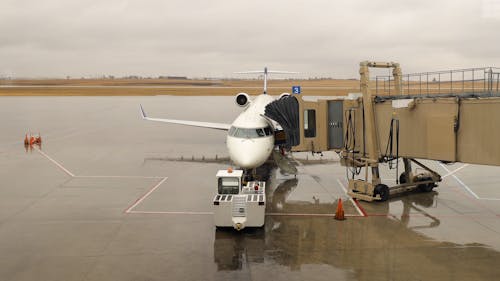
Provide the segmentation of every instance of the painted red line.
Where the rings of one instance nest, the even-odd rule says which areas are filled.
[[[438,218],[490,218],[495,218],[494,216],[477,214],[471,214],[469,215],[465,214],[461,215],[457,215],[449,214],[451,215],[441,214],[435,214],[437,215],[432,215],[433,217]],[[400,215],[392,214],[383,214],[377,213],[379,214],[369,214],[370,217],[388,217],[396,219],[404,217],[404,218],[419,217],[427,217],[426,215],[422,214],[404,214]],[[500,215],[495,215],[499,217],[500,217]]]
[[[145,199],[153,192],[164,182],[166,181],[167,177],[165,177],[142,196],[139,198],[130,206],[123,212],[128,213],[130,213],[132,209],[133,209],[138,205]]]
[[[359,209],[362,213],[364,217],[367,217],[368,215],[365,210],[360,204],[357,199],[353,199],[354,202]]]
[[[131,210],[126,213],[131,214],[152,214],[175,215],[212,215],[215,213],[211,212],[207,212],[187,211],[135,211]],[[283,216],[306,217],[333,217],[336,215],[334,214],[323,214],[313,213],[309,214],[303,213],[266,213],[266,216]],[[345,217],[360,217],[362,216],[356,215],[346,214]]]
[[[382,214],[370,213],[369,216],[372,217],[395,217],[391,214]]]
[[[334,214],[330,214],[312,213],[309,214],[305,213],[266,213],[266,216],[287,216],[306,217],[333,217],[336,215]],[[358,215],[346,214],[345,214],[345,217],[362,217]]]
[[[360,215],[366,217],[366,213],[359,208],[360,206],[355,203],[353,198],[350,196],[349,196],[346,188],[342,182],[338,179],[337,180],[337,181],[339,185],[343,190],[346,196],[348,196],[349,199],[348,199],[353,205],[357,211]]]
[[[37,152],[38,152],[43,156],[60,168],[63,171],[67,174],[72,177],[75,177],[75,175],[68,170],[55,160],[50,157],[42,151],[36,147],[34,147]]]

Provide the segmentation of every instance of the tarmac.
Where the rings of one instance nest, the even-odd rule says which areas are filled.
[[[3,97],[0,106],[0,192],[0,280],[239,280],[496,280],[500,274],[500,168],[458,163],[451,165],[425,161],[444,177],[438,188],[429,193],[411,192],[383,202],[354,202],[344,193],[347,184],[345,167],[341,167],[335,154],[327,153],[321,158],[304,153],[295,155],[299,172],[297,177],[281,174],[278,168],[268,165],[262,172],[268,176],[267,189],[266,223],[262,229],[246,229],[241,232],[229,229],[215,230],[212,216],[212,200],[216,190],[215,173],[228,167],[225,132],[143,121],[139,113],[139,103],[153,117],[230,123],[241,110],[230,97],[192,97],[152,96],[148,97]],[[42,136],[42,147],[24,148],[23,138],[28,131]],[[337,222],[333,217],[339,197],[344,201],[346,220]],[[381,175],[385,182],[394,183],[395,173],[383,167]]]

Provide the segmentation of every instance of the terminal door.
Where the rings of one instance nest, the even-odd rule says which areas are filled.
[[[328,101],[328,149],[340,149],[344,146],[343,139],[343,101],[339,100],[340,101]]]

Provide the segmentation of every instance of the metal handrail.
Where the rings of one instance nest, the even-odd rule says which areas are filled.
[[[484,67],[482,68],[470,68],[429,72],[424,72],[405,74],[402,75],[401,92],[402,95],[415,95],[458,94],[500,94],[500,68],[496,67]],[[392,95],[395,91],[394,77],[387,75],[375,76],[375,91],[376,95]]]

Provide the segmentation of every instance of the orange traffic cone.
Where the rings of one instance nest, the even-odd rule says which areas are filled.
[[[334,218],[337,220],[345,220],[344,211],[341,198],[339,198],[336,213]]]
[[[35,144],[36,144],[40,145],[42,141],[40,133],[39,133],[37,137],[35,139]]]

